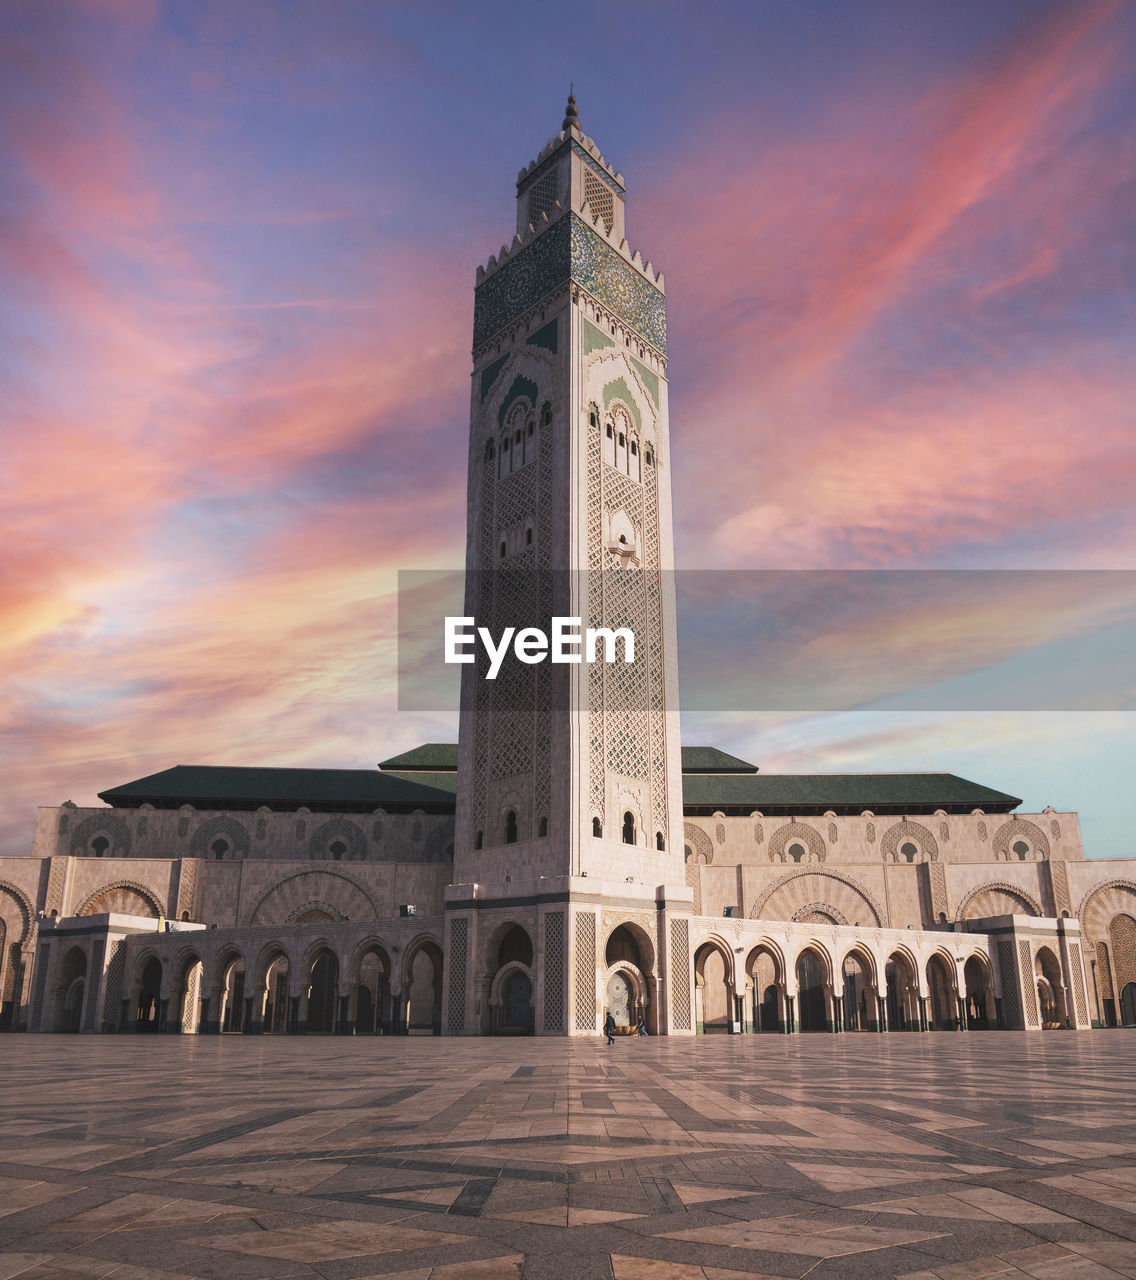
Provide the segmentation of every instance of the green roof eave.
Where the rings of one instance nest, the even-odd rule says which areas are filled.
[[[99,793],[99,799],[115,807],[137,807],[146,802],[157,808],[176,808],[187,804],[206,809],[255,809],[261,807],[282,810],[305,808],[318,812],[367,812],[377,809],[413,809],[452,811],[457,777],[433,774],[408,775],[362,770],[205,766],[177,766]]]
[[[714,775],[683,775],[683,805],[685,811],[740,809],[747,811],[803,813],[808,811],[881,812],[968,812],[977,807],[992,812],[1007,811],[1021,804],[1020,799],[948,773],[914,773],[910,774]]]

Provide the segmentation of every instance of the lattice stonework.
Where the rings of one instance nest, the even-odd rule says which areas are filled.
[[[949,917],[949,906],[947,894],[945,866],[939,862],[931,862],[928,866],[933,911],[936,921],[941,917]]]
[[[691,1026],[690,956],[689,951],[689,928],[687,919],[677,918],[671,922],[670,986],[672,1009],[672,1026],[677,1031],[689,1031]]]
[[[202,975],[202,971],[197,965],[193,965],[189,970],[186,981],[182,1010],[181,1025],[183,1034],[192,1034],[197,1032],[196,1020]]]
[[[1021,939],[1018,945],[1018,952],[1020,967],[1021,983],[1025,1002],[1026,1022],[1028,1026],[1037,1026],[1039,1022],[1036,985],[1029,943]]]
[[[466,984],[468,941],[468,920],[462,917],[453,919],[450,926],[449,982],[448,1007],[448,1029],[450,1033],[465,1031]]]
[[[95,1030],[98,1010],[98,1000],[102,983],[106,943],[104,939],[97,939],[92,946],[91,962],[88,970],[86,996],[86,1006],[83,1023],[84,1030],[90,1031]]]
[[[473,680],[475,701],[473,781],[471,810],[474,831],[486,832],[490,733],[489,713],[491,686],[484,678],[488,663],[482,648],[478,648],[478,663],[467,678]],[[495,479],[495,462],[486,460],[481,468],[481,497],[479,505],[480,537],[478,572],[467,576],[466,595],[466,614],[482,618],[488,602],[488,571],[495,544],[495,526],[493,518]]]
[[[1003,1018],[1007,1026],[1012,1028],[1021,1021],[1021,1011],[1018,995],[1018,986],[1015,976],[1014,949],[1012,941],[1004,940],[998,943],[999,968],[1001,974]]]
[[[1113,988],[1111,978],[1107,945],[1103,942],[1098,942],[1096,946],[1096,971],[1098,992],[1102,1001],[1113,999]]]
[[[549,1031],[563,1031],[564,1011],[563,975],[564,971],[564,912],[548,912],[544,918],[545,937],[544,958],[544,1030]]]
[[[1112,956],[1117,988],[1123,993],[1124,989],[1129,983],[1136,982],[1136,921],[1126,914],[1118,914],[1111,922],[1109,933],[1112,946]]]
[[[179,919],[188,912],[188,918],[193,919],[196,880],[198,863],[196,859],[181,859],[178,881],[176,913]]]
[[[1078,1025],[1083,1026],[1088,1025],[1089,1019],[1086,1006],[1085,989],[1086,985],[1081,952],[1077,944],[1071,943],[1069,948],[1070,962],[1075,1007]]]
[[[125,975],[126,944],[123,939],[111,943],[110,959],[107,966],[103,1012],[103,1029],[113,1029],[117,1027]]]
[[[602,542],[602,428],[597,415],[595,424],[589,426],[587,443],[588,608],[590,625],[595,625],[602,614],[603,547]],[[604,823],[606,816],[604,741],[603,675],[602,664],[593,663],[588,668],[589,720],[589,791],[591,812]]]
[[[1066,867],[1064,861],[1051,861],[1050,866],[1051,881],[1055,908],[1058,914],[1072,914],[1072,908],[1068,883]]]
[[[528,193],[528,202],[527,206],[528,222],[534,226],[538,225],[542,214],[551,216],[556,204],[558,193],[557,187],[558,177],[557,167],[553,167],[531,184]]]
[[[35,963],[35,973],[31,1015],[38,1019],[41,1029],[51,1029],[48,1024],[48,1012],[44,1007],[44,1000],[50,951],[47,946],[40,946],[37,952]]]
[[[53,857],[50,861],[50,869],[44,909],[50,915],[54,910],[60,917],[63,913],[63,901],[68,859],[64,857]]]
[[[694,914],[702,915],[701,875],[700,866],[692,861],[685,864],[685,878],[687,886],[693,889],[693,906]]]
[[[574,959],[575,1027],[576,1031],[594,1031],[596,1026],[596,916],[592,913],[579,913],[575,921],[575,954]]]
[[[586,172],[585,177],[585,199],[589,205],[593,214],[598,214],[610,235],[614,220],[614,197],[610,187],[591,172]]]

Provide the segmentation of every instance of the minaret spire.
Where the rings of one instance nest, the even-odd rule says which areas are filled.
[[[561,128],[566,131],[574,127],[579,130],[580,126],[574,93],[574,84],[570,84],[570,90],[564,119]]]

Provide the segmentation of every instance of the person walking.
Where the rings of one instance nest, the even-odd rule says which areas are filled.
[[[648,1035],[647,1029],[643,1017],[641,1013],[639,1014],[637,1025],[637,1037],[643,1037]]]
[[[614,1043],[614,1035],[616,1027],[614,1017],[609,1009],[604,1024],[604,1032],[607,1038],[607,1044],[610,1045]]]

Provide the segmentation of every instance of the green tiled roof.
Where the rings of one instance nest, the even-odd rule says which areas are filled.
[[[452,810],[457,775],[384,773],[374,770],[193,766],[180,765],[99,793],[99,798],[115,807],[134,807],[147,802],[158,808],[177,808],[184,804],[213,809],[254,809],[264,805],[272,809],[293,810],[303,807],[322,812],[368,812],[379,807],[390,810],[419,808]]]
[[[454,743],[427,743],[380,762],[378,767],[385,771],[416,771],[420,770],[441,772],[456,771],[458,767],[458,746]]]
[[[458,749],[456,744],[428,743],[378,763],[383,771],[456,771],[458,766]],[[701,746],[689,747],[683,746],[681,751],[683,773],[714,773],[751,774],[757,772],[757,766],[713,747]]]
[[[752,775],[758,773],[758,767],[748,762],[713,747],[705,746],[683,746],[681,750],[682,774],[729,774]]]
[[[683,775],[683,809],[708,811],[734,809],[749,811],[796,813],[833,811],[860,812],[866,808],[876,812],[931,812],[941,808],[949,812],[967,812],[978,807],[993,812],[1008,811],[1021,803],[1020,799],[948,773],[865,773],[861,774],[741,775]]]
[[[457,787],[457,748],[452,744],[427,744],[385,761],[381,770],[177,766],[99,793],[102,800],[116,807],[137,807],[144,802],[166,810],[188,804],[207,809],[255,809],[263,805],[276,810],[310,809],[317,812],[369,812],[373,810],[453,812]],[[858,813],[867,808],[878,813],[968,812],[975,808],[1004,813],[1020,805],[1020,799],[948,773],[887,773],[775,775],[758,773],[755,766],[711,747],[683,748],[683,808],[688,812],[762,812],[767,814]]]

